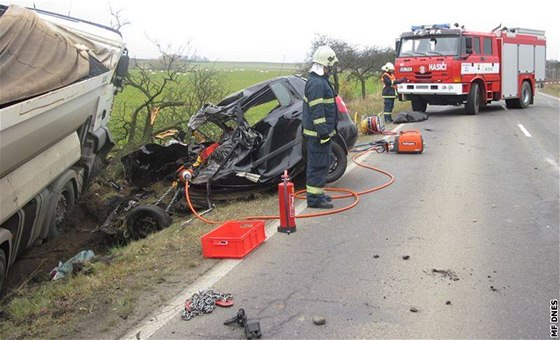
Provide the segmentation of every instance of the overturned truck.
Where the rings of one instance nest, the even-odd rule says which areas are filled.
[[[121,86],[128,67],[128,58],[123,40],[118,31],[93,23],[53,13],[14,6],[0,6],[0,183],[0,287],[10,265],[22,251],[57,235],[60,227],[86,184],[101,168],[103,160],[114,144],[107,126],[110,116],[114,95]]]

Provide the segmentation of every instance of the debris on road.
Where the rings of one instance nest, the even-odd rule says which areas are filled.
[[[447,300],[446,303],[446,305],[451,305],[452,304],[450,300]]]
[[[260,327],[260,323],[255,321],[251,322],[247,322],[247,317],[244,309],[239,309],[237,315],[225,321],[224,325],[238,324],[240,326],[244,327],[245,333],[247,339],[260,338],[262,337],[262,333]]]
[[[403,260],[407,260],[411,257],[408,255],[403,255],[402,258]]]
[[[431,273],[435,274],[439,274],[442,275],[443,278],[447,278],[450,280],[454,281],[458,281],[459,279],[459,278],[456,273],[449,269],[447,270],[432,269],[431,272]]]
[[[210,313],[214,310],[216,306],[221,306],[228,307],[233,305],[233,295],[228,293],[221,293],[211,289],[207,290],[202,290],[192,295],[193,296],[185,301],[185,306],[181,313],[181,318],[187,321],[196,316]]]
[[[64,277],[74,272],[74,266],[83,264],[90,261],[94,256],[94,252],[91,250],[85,250],[80,252],[70,259],[64,263],[60,262],[50,273],[51,278],[53,281]]]
[[[324,317],[320,316],[316,316],[314,317],[313,318],[313,323],[316,325],[324,325],[326,323],[326,319]]]
[[[490,290],[494,292],[498,292],[498,289],[496,288],[492,285],[491,287],[490,285]]]
[[[380,255],[376,254],[372,257],[376,259],[380,257],[378,256]]]
[[[410,308],[410,312],[416,313],[420,311],[419,310],[418,308],[413,306],[413,307]]]

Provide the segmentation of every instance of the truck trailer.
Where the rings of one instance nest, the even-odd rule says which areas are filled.
[[[122,86],[128,67],[128,55],[121,34],[116,30],[86,21],[40,10],[0,5],[0,262],[0,287],[10,267],[21,252],[58,234],[61,226],[87,183],[99,172],[108,153],[114,145],[108,126],[114,96]]]
[[[546,50],[546,41],[545,32],[541,30],[520,28],[504,28],[500,26],[488,33],[469,31],[458,25],[441,24],[413,26],[409,32],[403,33],[396,43],[397,57],[395,63],[395,74],[397,78],[406,78],[406,81],[398,85],[397,91],[401,101],[411,101],[414,111],[425,112],[428,105],[465,105],[465,112],[469,114],[477,114],[481,107],[493,101],[505,100],[507,108],[524,108],[533,103],[536,85],[545,80]]]

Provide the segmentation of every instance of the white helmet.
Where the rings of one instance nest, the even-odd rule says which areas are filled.
[[[395,69],[394,65],[390,62],[387,62],[381,69],[384,71],[395,70]]]
[[[313,62],[321,65],[327,67],[333,66],[338,60],[334,51],[330,47],[325,45],[326,46],[320,46],[315,52],[312,60]]]

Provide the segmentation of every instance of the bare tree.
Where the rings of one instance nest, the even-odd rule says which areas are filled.
[[[123,9],[120,9],[116,11],[115,12],[109,3],[109,8],[111,16],[111,20],[110,24],[111,28],[116,29],[118,32],[123,27],[130,24],[131,22],[123,18],[121,13]]]
[[[224,95],[220,72],[200,68],[190,62],[184,47],[169,53],[170,48],[165,49],[156,43],[160,51],[161,57],[155,62],[133,61],[133,68],[127,77],[126,84],[136,92],[136,103],[127,105],[131,112],[120,112],[120,117],[114,117],[114,128],[119,129],[120,135],[126,139],[125,147],[132,148],[151,141],[154,135],[169,128],[185,126],[191,115],[206,102],[217,100]]]

